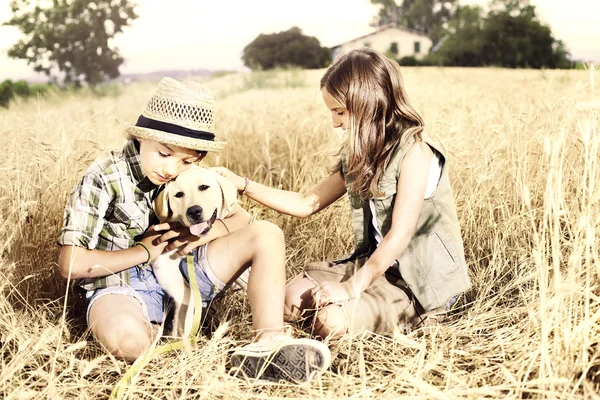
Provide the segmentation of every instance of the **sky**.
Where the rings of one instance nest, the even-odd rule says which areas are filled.
[[[297,26],[307,35],[316,37],[322,45],[330,47],[371,32],[370,22],[377,13],[377,7],[371,4],[371,0],[211,0],[137,0],[138,5],[136,9],[139,17],[114,40],[127,62],[121,67],[121,73],[140,73],[161,70],[184,69],[237,70],[244,69],[241,57],[243,48],[261,33],[275,33]],[[600,0],[530,0],[531,4],[535,5],[538,17],[545,24],[551,27],[554,37],[564,41],[573,58],[600,62]],[[5,53],[20,37],[20,32],[14,27],[0,26],[0,81],[7,79],[34,79],[39,77],[25,61],[9,59]],[[0,24],[10,18],[9,0],[0,0]],[[489,0],[458,0],[463,5],[486,5]]]

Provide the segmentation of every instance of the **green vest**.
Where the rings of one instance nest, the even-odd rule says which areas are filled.
[[[397,260],[400,274],[426,312],[446,305],[449,299],[469,289],[471,285],[468,275],[463,246],[454,200],[449,180],[447,163],[443,162],[440,180],[437,187],[430,198],[424,200],[418,220],[415,232],[407,248]],[[380,232],[385,237],[391,226],[393,208],[396,196],[398,178],[402,161],[406,152],[416,140],[411,136],[397,146],[379,183],[379,189],[382,195],[372,199]],[[352,179],[347,176],[347,159],[342,155],[342,169],[352,210],[352,214],[355,244],[355,250],[349,258],[356,258],[372,254],[376,245],[373,234],[372,216],[368,201],[364,201],[349,192]],[[445,162],[445,155],[425,134],[423,140],[439,152]]]

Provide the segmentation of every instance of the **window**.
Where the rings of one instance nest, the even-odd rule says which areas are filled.
[[[415,54],[420,53],[420,42],[414,42],[414,52]]]
[[[392,42],[390,46],[390,52],[394,55],[398,55],[398,43],[396,42]]]

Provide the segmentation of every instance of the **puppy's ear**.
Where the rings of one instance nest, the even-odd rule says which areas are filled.
[[[172,214],[170,207],[169,200],[169,196],[168,194],[170,185],[166,184],[163,190],[159,194],[154,201],[153,207],[156,214],[160,222],[164,222],[168,220],[168,219]]]
[[[237,188],[227,179],[216,172],[211,170],[213,173],[221,189],[223,201],[219,218],[222,218],[228,215],[237,203]]]

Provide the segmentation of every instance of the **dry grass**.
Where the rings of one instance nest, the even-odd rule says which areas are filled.
[[[128,398],[399,398],[600,398],[600,243],[600,157],[599,106],[583,107],[584,102],[596,101],[592,71],[530,71],[487,69],[405,68],[404,73],[414,103],[423,114],[431,132],[450,153],[452,178],[474,289],[466,296],[470,304],[455,313],[449,322],[426,332],[398,333],[392,338],[364,334],[331,344],[334,360],[331,370],[316,382],[300,387],[243,381],[227,376],[227,352],[240,340],[249,340],[250,321],[244,296],[232,292],[219,305],[221,327],[192,348],[159,357],[144,369],[127,392]],[[71,313],[65,283],[54,272],[58,251],[55,243],[67,194],[84,168],[101,152],[122,144],[122,124],[134,121],[155,85],[139,83],[125,88],[117,98],[97,98],[76,95],[12,104],[9,110],[0,110],[0,136],[3,146],[1,170],[0,289],[0,396],[7,399],[42,398],[106,398],[129,365],[105,354],[90,338],[81,323],[81,316]],[[296,190],[304,190],[328,172],[338,139],[331,131],[327,110],[322,106],[317,87],[321,72],[296,72],[247,78],[231,74],[206,82],[218,95],[218,131],[230,142],[226,150],[208,163],[225,165],[254,179]],[[310,261],[337,258],[352,247],[348,207],[344,200],[306,221],[285,217],[246,201],[245,207],[280,225],[287,233],[289,278]]]

